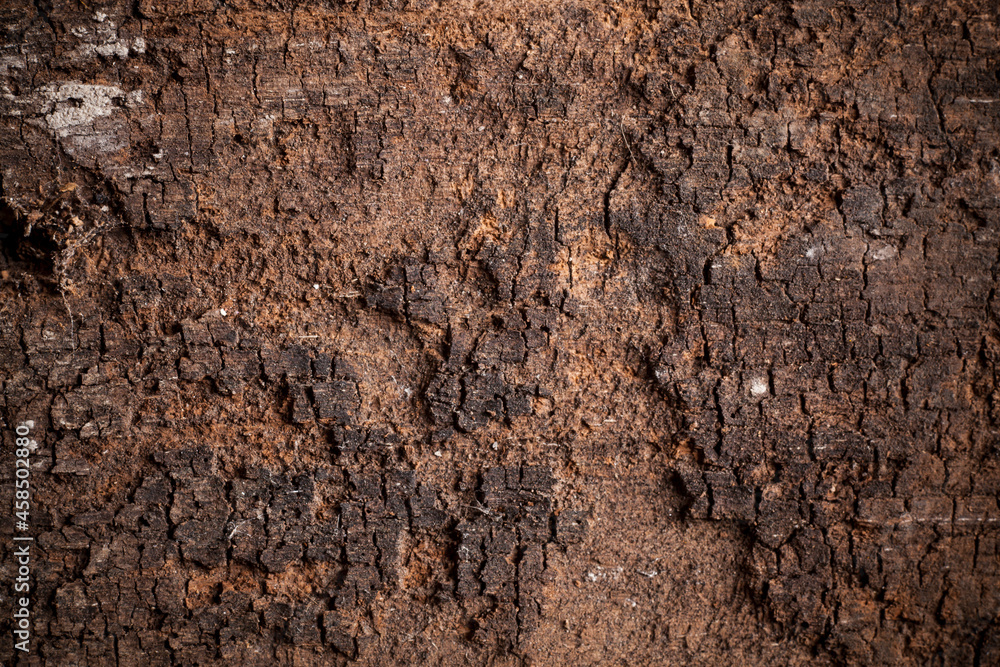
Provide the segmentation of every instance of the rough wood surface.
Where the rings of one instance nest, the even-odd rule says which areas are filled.
[[[337,665],[1000,664],[1000,294],[1000,9],[994,1],[521,2],[205,0],[10,0],[0,10],[0,152],[3,247],[0,323],[3,508],[13,495],[13,425],[32,418],[40,447],[33,455],[34,639],[29,657],[14,653],[4,588],[0,658],[31,665]],[[4,512],[0,576],[13,580],[12,519]]]

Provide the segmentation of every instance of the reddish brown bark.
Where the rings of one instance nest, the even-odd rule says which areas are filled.
[[[33,419],[33,650],[14,652],[6,610],[0,652],[12,662],[59,665],[602,664],[996,664],[999,660],[998,260],[1000,256],[1000,44],[995,2],[613,3],[301,3],[202,0],[83,3],[20,0],[2,9],[0,133],[4,230],[1,335],[4,507],[13,495],[14,425]],[[8,537],[0,550],[5,583],[17,573]]]

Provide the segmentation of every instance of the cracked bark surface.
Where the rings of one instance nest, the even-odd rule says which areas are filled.
[[[75,3],[15,0],[0,9],[0,155],[3,240],[0,333],[3,504],[11,501],[14,424],[33,419],[34,649],[16,656],[5,611],[0,653],[13,664],[89,665],[574,664],[997,664],[1000,660],[1000,377],[1000,27],[996,2],[664,2],[474,3],[152,0]],[[14,579],[10,537],[0,545],[4,581]]]

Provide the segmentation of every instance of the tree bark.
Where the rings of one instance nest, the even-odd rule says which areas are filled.
[[[501,2],[213,0],[13,1],[0,10],[0,167],[2,171],[2,507],[14,506],[18,425],[32,423],[30,522],[6,512],[1,551],[5,603],[18,572],[15,536],[31,537],[31,651],[16,648],[17,618],[3,611],[0,653],[20,665],[334,665],[1000,664],[1000,391],[1000,295],[1000,11],[993,0],[926,2]]]

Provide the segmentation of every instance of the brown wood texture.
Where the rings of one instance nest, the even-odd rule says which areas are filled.
[[[995,1],[498,2],[213,0],[10,0],[0,5],[0,246],[0,412],[5,420],[0,468],[0,659],[23,665],[1000,665],[1000,390],[1000,80],[1000,9]],[[32,419],[32,645],[28,655],[12,648],[14,426]]]

